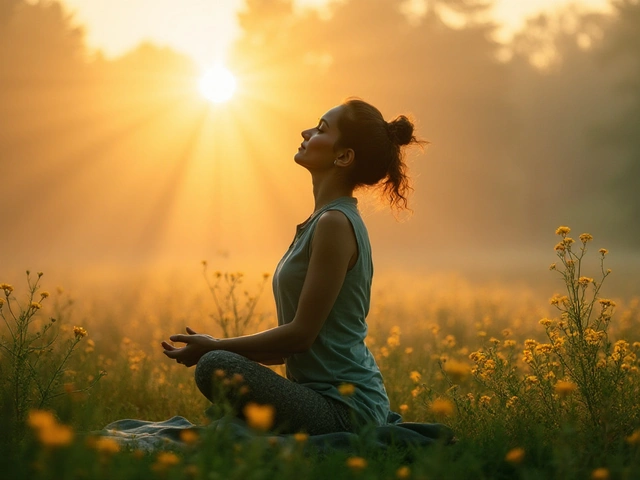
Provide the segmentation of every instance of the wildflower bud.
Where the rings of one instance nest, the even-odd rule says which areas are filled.
[[[39,278],[43,276],[43,272],[37,272],[37,274]]]
[[[338,390],[341,396],[352,396],[355,392],[355,387],[353,384],[347,383],[342,383],[338,388]]]
[[[349,468],[354,471],[359,471],[364,470],[367,466],[367,462],[364,458],[360,457],[351,457],[347,459],[346,463]]]
[[[44,291],[40,293],[42,299],[45,299],[49,297],[50,296],[49,292],[45,291]]]
[[[555,233],[558,235],[566,236],[570,231],[571,230],[569,227],[565,226],[561,226],[557,228]]]
[[[411,474],[411,472],[410,468],[406,466],[402,466],[396,470],[396,478],[399,479],[405,479],[410,478]]]
[[[525,456],[525,452],[523,448],[516,448],[512,449],[507,453],[504,460],[512,464],[520,464],[523,460]]]
[[[599,252],[603,257],[608,254],[608,250],[604,248],[601,248],[599,251]]]
[[[549,267],[549,270],[556,270],[556,263],[552,263]]]
[[[579,237],[582,243],[585,244],[590,241],[593,240],[593,236],[587,233],[584,233],[579,236]]]
[[[38,310],[42,308],[42,305],[40,303],[36,302],[31,302],[30,307],[31,308],[35,310]]]
[[[73,329],[74,334],[76,338],[81,338],[86,336],[87,335],[87,331],[82,327],[74,326]]]

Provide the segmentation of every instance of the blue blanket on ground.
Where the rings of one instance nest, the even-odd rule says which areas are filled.
[[[146,451],[170,448],[180,448],[186,446],[183,440],[185,430],[192,430],[204,435],[217,431],[229,435],[236,441],[246,441],[256,439],[283,444],[293,441],[294,435],[264,434],[258,433],[250,428],[242,420],[232,417],[226,417],[212,422],[205,426],[196,426],[183,417],[176,416],[161,422],[154,422],[130,419],[119,420],[106,426],[99,434],[113,438],[121,444]],[[423,447],[439,442],[447,444],[455,440],[451,429],[442,424],[414,423],[405,422],[390,424],[365,430],[362,434],[343,432],[309,436],[306,441],[307,448],[321,454],[326,454],[337,451],[354,453],[358,443],[366,442],[366,446],[384,451],[390,448],[408,449],[412,447]]]

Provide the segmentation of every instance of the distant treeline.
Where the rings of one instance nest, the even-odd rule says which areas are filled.
[[[254,102],[272,113],[260,130],[288,128],[293,134],[287,146],[279,134],[274,136],[276,147],[289,159],[303,119],[312,123],[327,109],[347,96],[356,95],[377,104],[387,116],[409,112],[417,119],[420,135],[431,142],[426,154],[413,164],[417,187],[412,202],[418,220],[407,224],[402,233],[421,242],[419,232],[429,230],[430,245],[455,241],[499,246],[518,241],[544,242],[557,225],[570,224],[608,238],[608,245],[637,251],[640,246],[640,14],[640,1],[615,0],[611,15],[572,8],[531,19],[508,46],[495,41],[496,25],[488,21],[485,0],[429,0],[426,14],[413,19],[402,13],[403,0],[346,0],[333,5],[329,16],[295,13],[290,0],[248,0],[239,17],[242,33],[230,55],[229,66],[244,78],[245,91],[255,92]],[[92,212],[121,193],[127,162],[115,164],[108,152],[112,144],[121,142],[129,130],[175,117],[175,109],[196,108],[188,86],[198,70],[191,60],[167,48],[145,44],[115,60],[87,50],[83,31],[57,2],[0,0],[0,198],[4,238],[29,238],[29,218],[46,217],[40,224],[44,236],[69,226],[70,217],[90,222],[83,209],[92,206]],[[127,188],[140,190],[160,177],[152,176],[129,181]],[[74,175],[91,165],[91,179],[73,183]],[[148,145],[141,143],[128,161],[132,165]],[[163,137],[144,140],[162,144]],[[391,246],[393,237],[380,241]]]

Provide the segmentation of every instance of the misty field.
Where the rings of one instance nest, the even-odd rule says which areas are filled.
[[[30,272],[27,277],[0,280],[0,311],[4,319],[1,363],[3,436],[0,475],[9,478],[153,478],[196,479],[331,478],[547,478],[577,479],[638,478],[640,474],[640,361],[640,299],[618,297],[607,289],[607,250],[591,247],[591,236],[584,234],[574,240],[561,228],[549,273],[548,294],[509,285],[488,287],[474,286],[460,277],[403,278],[387,276],[376,281],[370,314],[368,343],[383,372],[392,408],[408,421],[445,423],[454,429],[458,441],[453,445],[437,445],[423,450],[379,452],[367,446],[366,431],[355,448],[357,454],[314,455],[304,448],[307,437],[299,434],[283,445],[263,441],[264,435],[242,442],[232,441],[222,433],[184,437],[185,448],[148,453],[90,434],[121,418],[161,421],[180,414],[196,424],[206,424],[208,402],[195,387],[192,371],[163,357],[159,342],[189,326],[216,335],[247,333],[276,323],[270,302],[269,275],[218,271],[204,264],[204,278],[155,280],[141,283],[105,284],[74,293],[48,284],[46,273]],[[221,377],[220,382],[242,381]],[[587,268],[586,257],[596,262]]]

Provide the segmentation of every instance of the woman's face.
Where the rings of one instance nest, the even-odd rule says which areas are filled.
[[[297,152],[294,156],[294,160],[300,165],[310,170],[325,169],[332,168],[338,153],[333,149],[340,135],[337,125],[337,121],[342,112],[343,106],[337,106],[326,112],[319,121],[317,126],[303,131],[301,133],[303,140]]]

